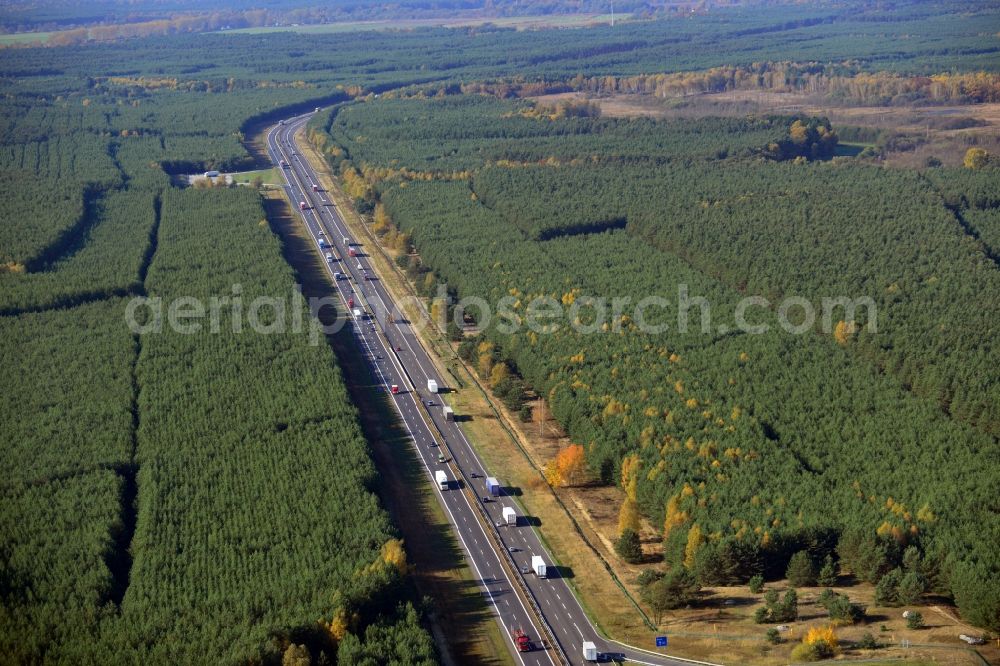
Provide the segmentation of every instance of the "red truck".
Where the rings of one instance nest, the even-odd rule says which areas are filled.
[[[348,253],[350,257],[356,257],[356,251],[352,246],[350,249],[349,247]]]
[[[519,652],[528,652],[532,650],[532,645],[528,636],[524,633],[522,629],[518,628],[513,630],[513,639]]]
[[[315,192],[319,192],[319,186],[315,184],[313,184],[312,187],[312,191]]]
[[[299,206],[299,207],[301,211],[305,211],[307,208],[307,203],[304,201],[300,201]]]

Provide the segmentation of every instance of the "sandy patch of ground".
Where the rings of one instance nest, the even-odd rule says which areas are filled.
[[[965,105],[896,107],[860,106],[838,106],[818,95],[763,91],[732,91],[663,98],[650,95],[620,94],[605,96],[589,96],[582,93],[562,93],[532,98],[543,104],[553,104],[564,99],[587,99],[599,105],[604,116],[619,117],[692,118],[706,116],[742,116],[750,114],[802,114],[828,117],[834,127],[859,126],[901,134],[906,139],[890,145],[885,152],[885,165],[904,167],[924,167],[932,157],[947,165],[960,165],[967,148],[974,146],[982,147],[994,154],[1000,154],[1000,103]]]

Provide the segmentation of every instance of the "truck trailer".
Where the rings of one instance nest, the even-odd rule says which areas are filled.
[[[585,641],[583,644],[583,656],[584,660],[594,662],[598,661],[598,655],[596,646],[593,642],[589,641]]]
[[[500,490],[501,486],[499,481],[494,477],[486,477],[486,488],[489,495],[493,497],[498,497],[500,494]]]
[[[441,490],[449,490],[449,480],[446,473],[442,470],[437,470],[435,473],[436,482]]]
[[[513,507],[504,507],[502,512],[504,523],[508,526],[517,526],[517,513]]]
[[[542,579],[546,579],[546,565],[542,557],[534,554],[531,559],[531,567],[537,577]]]
[[[431,393],[438,393],[438,385],[435,379],[427,379],[427,390]]]
[[[449,406],[445,405],[442,411],[445,421],[453,421],[455,420],[453,408]]]

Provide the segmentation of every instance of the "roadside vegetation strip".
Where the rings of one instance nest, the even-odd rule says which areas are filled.
[[[506,642],[484,598],[476,589],[474,576],[451,529],[450,524],[407,441],[408,436],[399,425],[397,415],[384,392],[375,390],[370,368],[360,353],[350,327],[346,326],[329,339],[343,371],[349,392],[360,413],[362,423],[382,479],[378,491],[403,537],[414,580],[420,593],[431,595],[433,608],[425,607],[445,664],[473,662],[514,664]],[[304,297],[336,297],[323,258],[301,218],[292,212],[292,204],[285,193],[270,192],[267,204],[268,218],[283,240],[283,254],[302,282]]]

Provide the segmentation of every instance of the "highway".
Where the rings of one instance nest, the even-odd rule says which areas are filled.
[[[583,641],[594,642],[603,662],[624,660],[641,664],[691,664],[688,660],[669,657],[606,640],[594,628],[565,579],[561,578],[534,528],[529,525],[514,497],[504,494],[487,502],[486,476],[497,476],[503,486],[503,476],[487,471],[457,422],[444,417],[445,396],[427,391],[427,380],[434,379],[443,390],[448,388],[444,377],[440,376],[412,326],[395,310],[389,293],[377,276],[362,243],[351,235],[309,163],[300,157],[294,134],[308,121],[311,113],[286,119],[268,131],[267,145],[270,156],[283,173],[289,200],[306,204],[300,212],[319,251],[328,257],[325,265],[347,311],[360,350],[368,360],[378,383],[388,392],[426,472],[428,483],[433,484],[486,598],[502,628],[516,664],[583,664]],[[533,651],[518,652],[513,637],[513,629],[522,629],[533,642]],[[541,555],[549,566],[548,577],[540,578],[530,571],[531,555]],[[507,506],[515,508],[519,517],[517,526],[502,526],[502,508]],[[436,470],[445,470],[450,480],[449,489],[441,490],[433,478]],[[370,316],[362,318],[351,316],[350,300]],[[555,639],[555,645],[546,645],[545,636]]]

